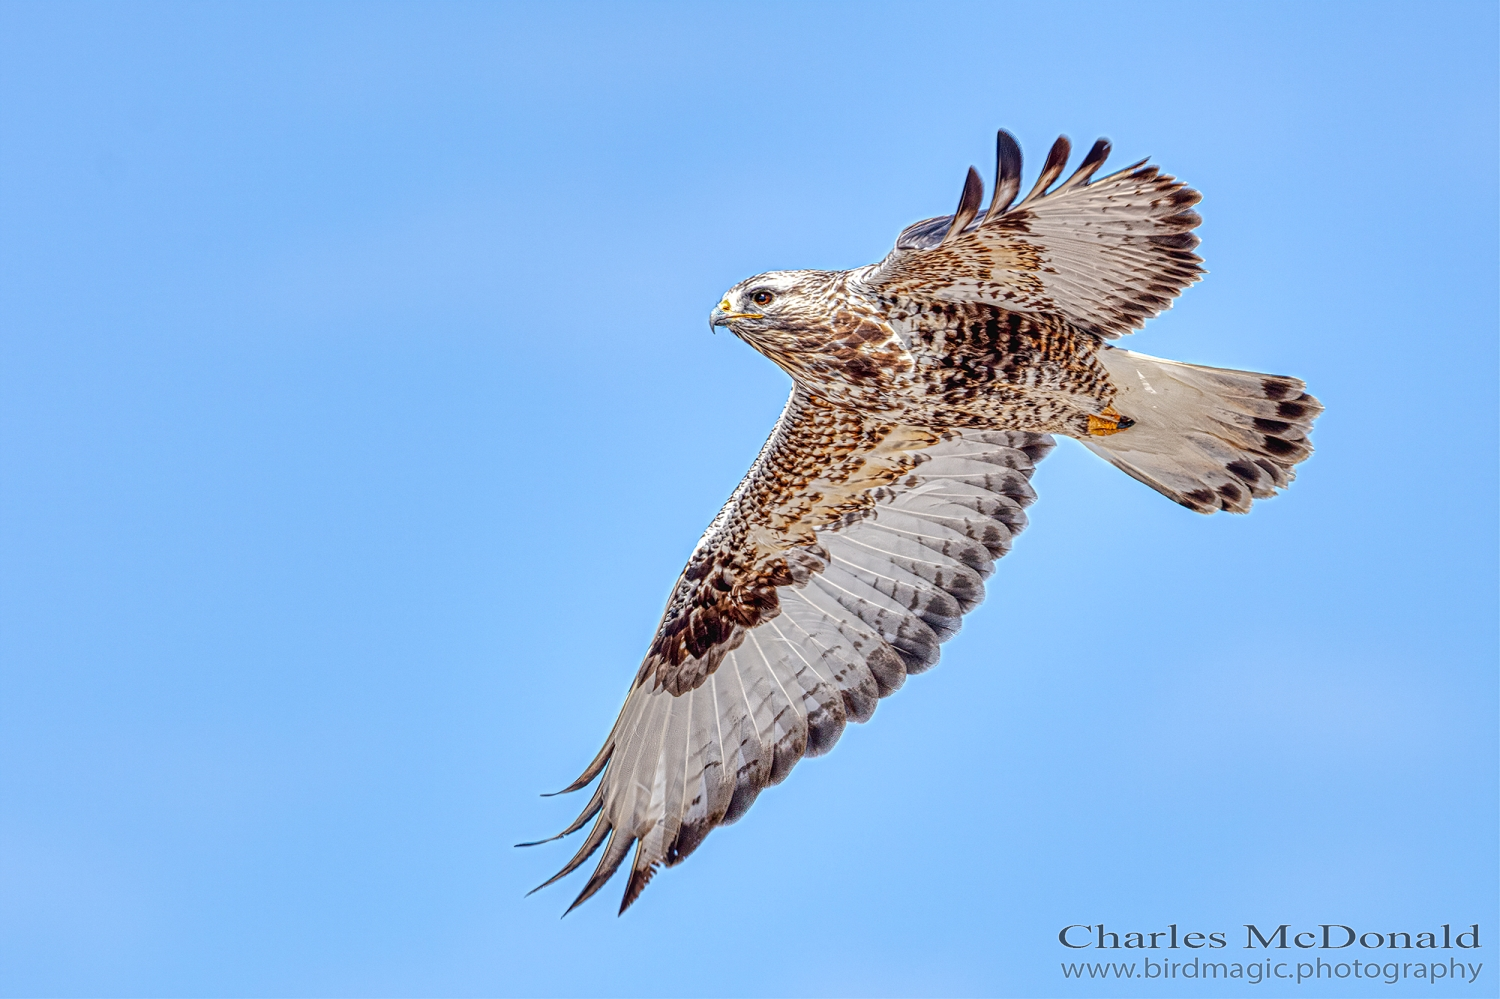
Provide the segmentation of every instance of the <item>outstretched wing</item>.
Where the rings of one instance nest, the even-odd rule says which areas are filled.
[[[910,312],[917,304],[973,302],[994,305],[1010,311],[1060,314],[1081,329],[1109,339],[1142,327],[1145,321],[1166,309],[1182,289],[1200,278],[1202,259],[1192,252],[1200,240],[1191,231],[1202,219],[1191,207],[1201,199],[1199,193],[1142,161],[1099,180],[1090,180],[1109,154],[1109,142],[1099,139],[1071,177],[1049,191],[1065,167],[1071,148],[1066,136],[1058,138],[1034,187],[1024,200],[1010,207],[1020,185],[1021,155],[1015,140],[1003,129],[997,135],[997,183],[990,207],[980,218],[983,183],[971,167],[956,213],[914,224],[901,233],[893,253],[861,274],[862,283],[872,293]]]
[[[738,820],[764,787],[781,781],[800,758],[829,751],[848,721],[865,722],[881,698],[938,660],[938,645],[958,630],[961,616],[983,599],[982,580],[1027,522],[1023,510],[1035,498],[1029,480],[1034,464],[1054,446],[1047,435],[1013,431],[956,431],[938,434],[835,408],[798,387],[757,461],[697,547],[668,604],[667,612],[604,747],[568,792],[600,779],[587,806],[561,837],[595,820],[580,850],[547,885],[575,870],[603,845],[604,854],[570,910],[596,893],[636,848],[620,912],[634,901],[660,864],[676,865],[716,826]]]

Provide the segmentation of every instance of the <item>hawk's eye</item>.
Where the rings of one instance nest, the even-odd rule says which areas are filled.
[[[764,306],[770,304],[774,297],[772,293],[763,289],[754,292],[751,296],[752,301],[757,305]]]

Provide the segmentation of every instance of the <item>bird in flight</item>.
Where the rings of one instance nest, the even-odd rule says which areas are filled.
[[[1199,277],[1197,192],[1143,161],[1094,180],[1111,147],[1101,138],[1061,184],[1071,147],[1065,136],[1055,141],[1036,182],[1020,202],[1021,154],[1013,136],[998,132],[995,191],[985,208],[981,176],[970,167],[956,211],[909,226],[883,261],[851,270],[770,271],[729,288],[710,317],[787,371],[794,383],[789,401],[755,462],[697,545],[670,596],[663,618],[602,748],[566,793],[599,781],[580,816],[553,840],[592,824],[578,852],[544,887],[574,871],[603,846],[603,855],[569,911],[597,893],[634,849],[620,912],[631,906],[660,866],[681,863],[714,827],[739,820],[764,788],[784,780],[798,760],[830,751],[847,722],[868,721],[879,700],[937,662],[940,646],[983,597],[983,581],[1026,524],[1033,468],[1064,434],[1154,490],[1198,513],[1242,512],[1287,486],[1312,449],[1307,436],[1322,407],[1296,378],[1184,364],[1119,349],[1108,342],[1143,326]]]

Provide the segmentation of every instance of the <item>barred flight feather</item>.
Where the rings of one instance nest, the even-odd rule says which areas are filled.
[[[569,832],[595,818],[585,848],[557,876],[572,872],[604,843],[606,850],[573,906],[593,895],[637,844],[621,910],[635,900],[659,864],[674,865],[693,852],[712,828],[738,819],[762,789],[783,781],[800,758],[828,753],[849,721],[868,721],[877,701],[937,661],[939,643],[957,632],[963,615],[982,599],[982,580],[973,563],[985,566],[1009,544],[1020,508],[1034,497],[1025,479],[1052,442],[1040,434],[955,434],[924,449],[899,483],[875,487],[880,497],[863,513],[851,513],[817,531],[812,546],[821,569],[803,582],[778,586],[778,613],[759,622],[699,685],[676,696],[647,676],[634,686],[620,716],[598,789]],[[969,505],[956,504],[941,492],[956,486]],[[803,402],[796,393],[787,406],[792,418]]]

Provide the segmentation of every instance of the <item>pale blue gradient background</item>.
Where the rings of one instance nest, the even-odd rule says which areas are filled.
[[[1483,923],[1480,982],[1217,987],[1225,995],[1495,995],[1500,946],[1496,907],[1496,15],[1492,4],[754,6],[4,5],[0,25],[0,991],[21,995],[1195,995],[1196,983],[1064,983],[1057,929],[1074,921],[1145,930],[1339,922],[1380,930]],[[1202,190],[1207,278],[1129,346],[1154,354],[1304,376],[1329,408],[1296,486],[1245,518],[1191,515],[1066,442],[1038,471],[1033,523],[940,663],[673,870],[617,920],[619,883],[561,922],[581,877],[524,900],[573,847],[510,848],[563,826],[582,800],[537,798],[573,778],[602,740],[687,553],[757,451],[789,387],[773,365],[704,321],[724,287],[762,268],[859,266],[883,255],[904,223],[951,210],[971,161],[990,174],[994,128],[1020,138],[1031,177],[1055,134],[1114,139],[1116,166],[1147,155]]]

